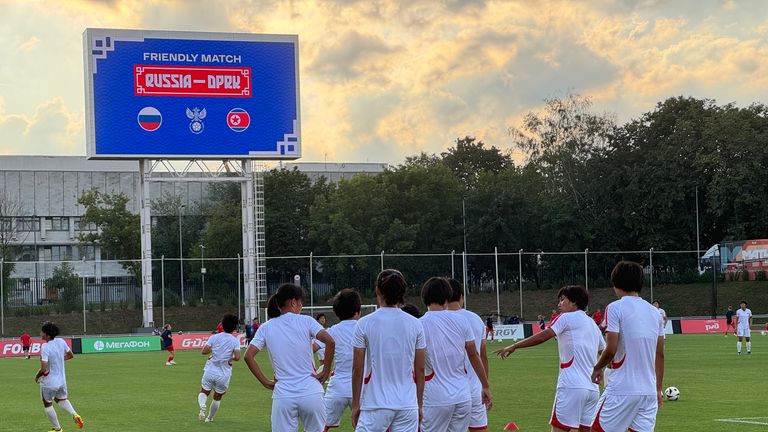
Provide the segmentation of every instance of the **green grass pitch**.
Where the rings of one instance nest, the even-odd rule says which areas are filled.
[[[177,352],[177,366],[166,367],[164,353],[106,354],[79,355],[66,363],[70,397],[75,407],[86,420],[86,431],[270,431],[270,395],[250,374],[243,362],[235,364],[231,386],[213,423],[205,424],[197,420],[197,395],[205,357],[194,351]],[[680,387],[681,400],[665,403],[658,418],[656,431],[765,431],[768,427],[766,366],[768,362],[768,338],[757,333],[753,343],[753,355],[736,357],[735,337],[718,335],[676,335],[668,337],[665,387],[672,385]],[[506,423],[513,421],[524,431],[547,431],[558,368],[556,343],[551,341],[541,346],[520,350],[507,360],[491,359],[490,364],[494,408],[489,413],[489,431],[501,431]],[[38,387],[33,380],[39,361],[20,358],[0,359],[0,377],[4,387],[0,395],[1,431],[47,431],[50,426],[42,410]],[[65,431],[77,430],[70,417],[56,408]],[[340,432],[352,431],[349,415],[345,415]],[[268,364],[266,352],[257,356],[263,366]],[[494,343],[489,345],[489,352],[503,345]]]

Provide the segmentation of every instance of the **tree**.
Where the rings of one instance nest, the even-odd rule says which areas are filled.
[[[86,208],[81,218],[81,224],[95,223],[99,228],[99,232],[80,234],[80,241],[99,244],[101,248],[121,261],[121,265],[135,276],[137,280],[141,280],[141,264],[139,260],[141,255],[141,243],[139,215],[133,214],[127,209],[128,197],[123,194],[106,194],[93,189],[81,195],[78,202]]]
[[[80,278],[75,274],[72,266],[65,262],[54,268],[52,277],[46,281],[46,289],[53,290],[58,293],[58,308],[60,313],[68,313],[82,309],[82,291],[80,285]]]
[[[25,231],[25,235],[21,236],[20,223],[17,218],[25,213],[23,207],[19,201],[7,197],[4,192],[0,196],[0,259],[3,260],[2,278],[6,287],[11,286],[7,283],[14,268],[14,262],[15,256],[13,243],[20,240],[23,241],[28,235],[30,231]],[[6,302],[9,290],[5,289],[3,297],[0,301]]]
[[[468,136],[456,140],[455,146],[450,148],[445,152],[441,153],[442,161],[464,185],[466,190],[473,189],[481,173],[486,171],[497,173],[509,166],[514,164],[509,155],[502,154],[500,150],[495,147],[486,148],[482,141],[476,141],[475,137]],[[421,159],[424,160],[426,156],[422,155]],[[427,156],[425,160],[429,160]]]

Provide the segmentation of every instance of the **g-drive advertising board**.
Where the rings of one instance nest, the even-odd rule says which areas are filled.
[[[298,37],[294,35],[270,35],[96,29],[87,29],[84,34],[87,156],[93,159],[295,159],[301,156],[298,59]]]

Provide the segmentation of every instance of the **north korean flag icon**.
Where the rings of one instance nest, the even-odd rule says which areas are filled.
[[[145,107],[139,111],[137,118],[138,123],[140,127],[146,131],[153,131],[158,130],[162,123],[162,115],[156,108],[152,107]]]
[[[230,129],[236,132],[242,132],[246,130],[250,124],[250,117],[248,113],[243,109],[239,108],[235,108],[230,111],[227,116],[227,124]]]

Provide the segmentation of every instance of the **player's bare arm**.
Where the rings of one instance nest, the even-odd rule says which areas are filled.
[[[66,361],[74,358],[74,355],[72,351],[67,351],[64,356],[64,360]]]
[[[205,345],[201,351],[201,354],[204,355],[208,355],[212,353],[212,347],[209,345]]]
[[[331,373],[333,360],[335,351],[335,341],[326,330],[322,330],[316,334],[316,338],[325,345],[325,354],[323,360],[323,371],[315,377],[322,383],[326,381]]]
[[[238,349],[233,350],[233,354],[232,359],[234,361],[239,361],[241,358],[241,351],[238,347]]]
[[[599,384],[602,381],[604,368],[608,365],[615,355],[618,347],[619,334],[615,332],[606,332],[606,346],[599,358],[593,369],[592,381]]]
[[[245,362],[251,372],[262,385],[269,390],[273,390],[276,382],[267,378],[262,371],[259,366],[255,359],[255,355],[259,353],[259,349],[252,345],[250,345],[247,350],[245,354]]]
[[[665,367],[664,363],[665,359],[664,346],[664,337],[659,337],[657,342],[656,351],[655,364],[656,380],[657,394],[658,406],[661,407],[663,398],[663,380]]]
[[[423,408],[423,398],[425,378],[426,349],[415,349],[414,366],[414,371],[416,382],[417,399],[419,416],[419,420],[421,423]]]
[[[535,346],[545,342],[555,337],[554,331],[549,328],[548,329],[513,344],[505,348],[497,350],[494,353],[501,358],[504,359],[513,353],[517,349]]]
[[[493,405],[486,370],[477,351],[474,341],[469,341],[465,343],[465,348],[470,362],[482,385],[482,399],[483,403],[486,407],[486,410],[490,410]]]
[[[363,380],[365,353],[366,352],[365,348],[354,348],[353,353],[352,380],[352,423],[354,427],[356,427],[360,413],[360,408],[361,388]]]
[[[481,340],[480,353],[480,358],[482,362],[487,378],[490,379],[489,369],[489,365],[487,353],[486,340],[482,339],[484,340]]]
[[[48,374],[49,370],[49,366],[47,361],[42,361],[41,359],[40,366],[40,367],[35,377],[35,382],[38,383],[42,377]]]

